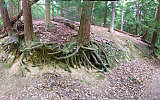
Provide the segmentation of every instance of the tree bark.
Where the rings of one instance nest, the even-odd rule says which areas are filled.
[[[74,10],[72,6],[71,15],[71,20],[74,21]]]
[[[17,0],[18,3],[17,8],[17,15],[20,11],[20,0]]]
[[[155,20],[155,24],[156,22],[157,24],[155,27],[155,31],[153,33],[151,44],[151,48],[153,51],[154,54],[154,49],[157,38],[158,32],[158,26],[160,23],[160,4],[159,4],[156,14],[155,18],[156,16]]]
[[[140,19],[140,4],[138,0],[137,5],[137,20],[139,23]],[[136,24],[136,35],[138,35],[139,29],[139,24]]]
[[[47,29],[49,27],[50,19],[50,0],[45,0],[45,23]]]
[[[106,27],[106,23],[107,13],[107,7],[108,1],[105,2],[105,6],[104,17],[104,22],[103,27]]]
[[[54,9],[54,1],[52,1],[52,17],[56,16],[54,14],[55,7]]]
[[[37,4],[36,5],[36,19],[39,19],[39,12],[38,14],[39,8]]]
[[[114,26],[115,14],[116,1],[113,2],[112,14],[111,18],[111,22],[109,30],[109,32],[113,33],[114,31]]]
[[[68,19],[69,19],[69,3],[70,2],[66,1],[66,5],[65,14],[65,18]]]
[[[123,8],[124,1],[122,0],[122,6],[121,19],[121,31],[123,31],[123,24],[124,12],[124,6]]]
[[[2,0],[0,2],[0,9],[2,18],[3,24],[4,29],[7,31],[8,35],[8,36],[12,36],[13,33],[11,24],[10,20],[7,9],[5,6],[5,2],[6,1]]]
[[[82,9],[82,12],[80,22],[80,27],[78,33],[78,39],[80,44],[84,44],[84,45],[89,43],[90,39],[90,25],[91,25],[90,21],[91,11],[89,10],[91,10],[93,6],[93,2],[89,1],[84,1],[84,3],[83,1],[84,5]]]
[[[25,41],[27,45],[31,45],[30,44],[32,40],[33,30],[32,19],[31,8],[29,0],[22,0],[23,10],[24,14],[23,12],[24,20],[24,29]]]
[[[9,5],[10,11],[10,18],[14,16],[13,7],[13,5],[11,1]]]
[[[62,3],[60,10],[60,16],[63,17],[64,17],[63,10],[63,5]]]
[[[148,29],[145,29],[145,31],[141,39],[143,41],[145,41],[147,37]]]
[[[10,19],[11,21],[11,25],[13,26],[16,21],[21,17],[23,13],[23,9],[21,9],[18,14]],[[40,0],[32,0],[32,2],[29,2],[29,6],[31,7],[34,3],[38,2]]]
[[[77,19],[77,22],[79,22],[80,18],[79,13],[81,13],[81,9],[82,8],[78,7]]]

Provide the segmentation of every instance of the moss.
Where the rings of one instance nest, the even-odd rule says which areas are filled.
[[[99,80],[104,80],[105,78],[105,76],[103,75],[98,75],[96,78]]]

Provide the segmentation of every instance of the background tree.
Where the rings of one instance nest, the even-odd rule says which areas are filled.
[[[109,31],[109,32],[113,33],[114,31],[114,27],[115,15],[116,2],[115,0],[113,3],[112,13],[110,26]]]
[[[159,6],[157,7],[157,11],[155,15],[155,24],[156,22],[155,26],[155,30],[154,30],[152,39],[151,43],[151,47],[153,51],[153,55],[155,53],[154,48],[155,48],[155,44],[157,39],[157,37],[160,27],[160,3],[159,1]]]
[[[12,0],[9,4],[10,12],[10,18],[14,16],[13,5],[13,3]]]
[[[104,22],[103,27],[106,27],[106,22],[107,14],[107,10],[108,8],[107,7],[108,1],[105,2],[105,6],[104,17]]]
[[[36,19],[39,19],[39,7],[36,3]]]
[[[136,25],[136,35],[138,35],[139,29],[139,24],[138,24],[140,20],[140,3],[141,2],[137,1],[137,21],[138,23]]]
[[[122,5],[121,18],[121,31],[123,31],[123,23],[124,19],[123,21],[124,13],[124,0],[122,0]]]
[[[61,17],[64,17],[63,10],[64,8],[63,3],[61,3],[60,12]]]
[[[69,19],[69,1],[66,1],[65,5],[66,3],[65,7],[66,5],[65,10],[65,18],[68,19]]]
[[[8,13],[6,5],[5,7],[5,2],[6,1],[2,0],[0,2],[0,9],[2,18],[3,24],[4,29],[7,31],[8,35],[8,36],[12,36],[13,33],[11,24],[10,19]]]
[[[50,0],[45,0],[45,23],[47,29],[49,27],[50,19]]]

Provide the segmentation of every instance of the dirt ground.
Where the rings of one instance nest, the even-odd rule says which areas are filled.
[[[33,67],[27,66],[32,71],[27,73],[25,77],[20,77],[19,70],[19,64],[17,60],[11,68],[8,68],[3,64],[0,65],[0,100],[160,100],[160,57],[156,59],[150,59],[146,57],[141,57],[146,55],[145,54],[141,55],[142,50],[148,55],[149,51],[146,44],[140,41],[138,37],[133,37],[126,35],[122,33],[116,32],[114,34],[108,33],[106,28],[96,26],[92,26],[91,32],[98,33],[91,35],[99,38],[96,38],[102,40],[107,38],[109,40],[114,42],[122,49],[127,53],[128,57],[129,58],[119,62],[118,65],[108,72],[103,74],[99,73],[94,70],[87,70],[86,68],[78,69],[71,69],[72,73],[67,72],[57,66],[56,69],[53,66],[47,65],[42,66],[42,68],[37,67]],[[134,44],[138,44],[142,49],[134,47]]]
[[[160,98],[160,63],[156,63],[159,61],[154,61],[150,59],[146,58],[136,58],[132,61],[130,63],[126,62],[120,62],[118,66],[114,68],[106,74],[97,73],[94,71],[88,71],[84,69],[72,69],[72,73],[65,72],[64,70],[59,68],[55,69],[53,67],[49,67],[39,70],[37,68],[37,72],[33,72],[22,78],[18,73],[12,73],[15,71],[11,70],[16,68],[9,69],[2,67],[0,69],[0,100],[159,100]],[[13,66],[16,67],[18,66]]]

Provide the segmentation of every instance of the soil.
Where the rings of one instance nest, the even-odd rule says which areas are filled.
[[[67,72],[60,68],[59,68],[57,63],[56,69],[50,65],[45,65],[41,67],[31,67],[28,64],[28,68],[32,71],[30,72],[26,72],[26,77],[20,77],[19,70],[19,63],[20,62],[16,61],[11,68],[7,68],[5,64],[0,64],[0,100],[160,100],[160,57],[155,59],[155,58],[150,59],[144,56],[150,52],[146,44],[140,41],[140,37],[132,37],[122,33],[115,31],[114,34],[109,33],[107,28],[100,27],[96,26],[92,26],[91,29],[92,33],[92,37],[94,37],[98,40],[103,40],[107,39],[109,41],[115,42],[118,46],[126,52],[128,56],[128,59],[123,60],[119,62],[117,66],[109,70],[109,72],[103,74],[95,71],[97,70],[87,70],[86,68],[76,69],[71,69],[72,73]],[[69,36],[67,32],[74,33],[74,31],[67,30],[66,34],[67,38],[63,37],[64,38],[57,39],[61,42],[60,40],[68,40]],[[69,27],[64,27],[61,24],[62,27],[57,26],[58,29],[62,30],[57,37],[59,37],[64,29]],[[51,34],[54,29],[51,32],[47,30],[48,33],[42,34],[42,33],[37,36],[43,37],[47,34],[52,35]],[[49,41],[54,40],[54,34],[53,37],[48,38],[46,37]],[[42,41],[46,38],[42,38],[41,37]]]

